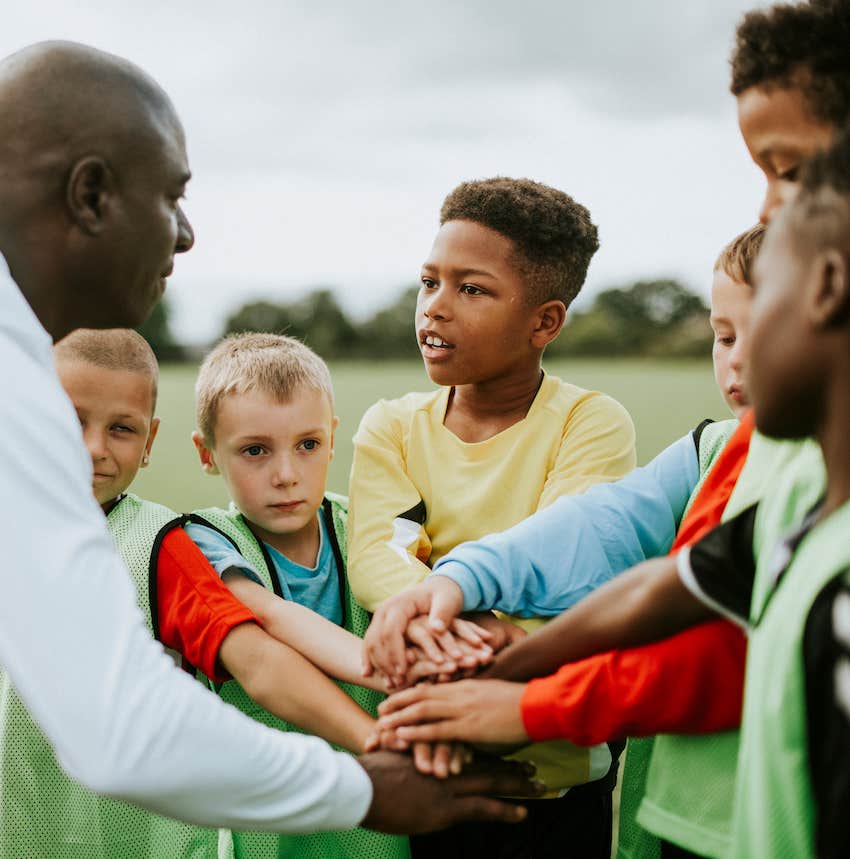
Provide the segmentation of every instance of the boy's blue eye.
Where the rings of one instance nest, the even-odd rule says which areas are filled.
[[[307,439],[301,442],[302,448],[306,450],[311,451],[318,449],[319,445],[318,440],[314,439]]]
[[[262,446],[258,445],[251,445],[243,449],[243,453],[244,453],[251,457],[260,456],[263,452]]]

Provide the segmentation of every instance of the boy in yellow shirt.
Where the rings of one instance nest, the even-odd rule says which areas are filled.
[[[416,317],[416,333],[427,372],[440,389],[379,402],[366,413],[357,432],[350,490],[349,578],[354,596],[370,611],[384,600],[423,579],[437,560],[458,544],[510,527],[563,495],[581,492],[595,483],[619,479],[635,466],[634,429],[626,410],[608,396],[581,389],[542,371],[542,351],[561,331],[568,307],[584,283],[589,262],[598,247],[597,233],[586,208],[561,191],[526,179],[496,178],[464,183],[447,196],[441,211],[441,227],[422,270]],[[505,827],[458,826],[447,834],[419,840],[416,851],[469,856],[547,855],[547,851],[568,845],[577,856],[606,858],[610,849],[611,801],[617,758],[606,745],[585,751],[560,742],[557,756],[537,745],[527,752],[550,789],[566,794],[554,801],[532,803],[527,821],[510,834]]]

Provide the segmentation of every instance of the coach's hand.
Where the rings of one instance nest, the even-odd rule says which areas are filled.
[[[363,755],[358,759],[372,781],[373,797],[371,806],[361,825],[367,828],[394,834],[417,834],[439,830],[466,820],[476,820],[512,823],[521,821],[527,815],[524,807],[493,798],[497,796],[538,797],[545,791],[543,785],[531,780],[532,771],[526,764],[485,758],[472,763],[461,775],[440,779],[418,774],[411,757],[392,752],[382,751]]]

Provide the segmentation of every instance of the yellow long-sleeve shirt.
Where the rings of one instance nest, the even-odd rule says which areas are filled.
[[[617,480],[636,466],[633,422],[623,407],[608,396],[582,389],[547,374],[525,418],[482,443],[465,443],[443,425],[450,389],[410,394],[396,400],[379,402],[367,411],[356,434],[350,493],[348,560],[350,585],[359,603],[373,612],[385,599],[424,579],[433,564],[459,543],[507,529],[563,495],[580,493],[595,483]]]
[[[348,571],[352,591],[363,606],[373,612],[385,599],[426,578],[432,565],[459,543],[509,528],[564,495],[580,493],[595,483],[617,480],[636,467],[635,434],[631,418],[620,404],[601,393],[584,390],[547,374],[525,418],[482,443],[465,443],[443,425],[450,389],[445,388],[429,393],[412,393],[393,401],[381,401],[367,411],[357,432],[350,488]],[[612,762],[607,745],[581,749],[565,741],[554,741],[525,748],[513,757],[535,761],[538,776],[554,795],[568,787],[603,777]],[[527,629],[544,621],[521,621]]]

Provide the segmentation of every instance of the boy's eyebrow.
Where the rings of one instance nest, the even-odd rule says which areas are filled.
[[[495,275],[488,271],[471,268],[455,269],[448,265],[447,268],[457,276],[461,277],[472,276],[495,278]],[[437,270],[438,266],[428,263],[422,264],[422,271],[433,271]]]

